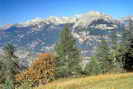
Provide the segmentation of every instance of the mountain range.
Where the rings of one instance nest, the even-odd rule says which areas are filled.
[[[93,11],[86,13],[72,16],[68,17],[61,17],[51,16],[45,19],[43,18],[36,18],[29,21],[19,23],[15,24],[8,24],[1,27],[0,28],[0,49],[5,45],[5,44],[10,43],[14,44],[18,49],[17,53],[21,58],[25,58],[30,55],[31,52],[36,53],[52,51],[56,43],[59,39],[60,32],[62,31],[65,25],[67,25],[68,26],[77,42],[77,46],[81,49],[81,54],[84,56],[90,56],[94,54],[96,47],[101,43],[99,42],[103,39],[110,40],[110,37],[113,32],[116,31],[118,36],[120,36],[126,23],[129,19],[130,17],[133,21],[133,16],[129,16],[117,19],[115,19],[111,16],[100,12],[94,11]],[[1,53],[3,52],[0,50]]]

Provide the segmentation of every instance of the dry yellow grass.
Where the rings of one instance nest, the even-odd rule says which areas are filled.
[[[123,74],[109,74],[94,76],[86,77],[78,78],[60,79],[56,81],[49,83],[50,84],[40,86],[34,89],[133,89],[133,73],[125,73]]]

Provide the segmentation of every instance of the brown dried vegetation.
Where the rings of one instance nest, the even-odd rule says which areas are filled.
[[[21,73],[16,76],[16,80],[20,82],[24,81],[27,80],[25,81],[29,81],[33,82],[34,85],[45,84],[49,82],[50,80],[54,79],[55,69],[55,58],[52,54],[44,53],[45,54],[40,54],[36,60],[32,63],[31,67],[28,68],[28,69]]]

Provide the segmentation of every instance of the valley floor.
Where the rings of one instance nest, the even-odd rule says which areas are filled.
[[[84,77],[80,78],[76,78],[60,79],[55,81],[43,86],[40,86],[34,89],[133,89],[133,73],[124,73],[122,74],[109,74],[94,76]]]

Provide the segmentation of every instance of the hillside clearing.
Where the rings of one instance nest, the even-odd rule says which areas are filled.
[[[133,73],[125,73],[123,74],[110,74],[102,75],[94,76],[86,77],[78,78],[62,79],[57,80],[46,85],[42,86],[40,86],[34,89],[133,89]]]

